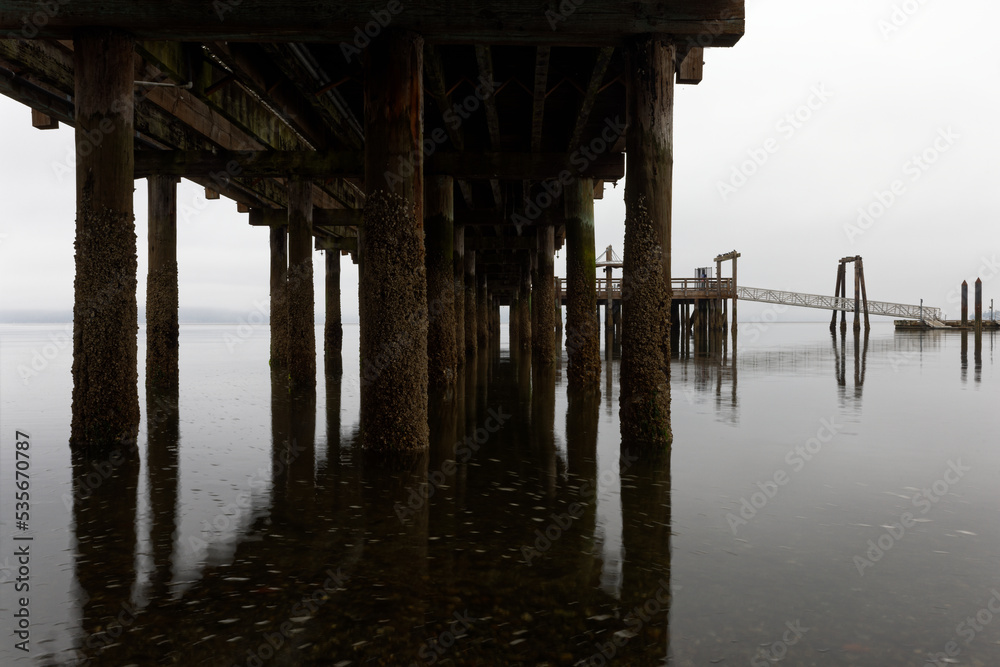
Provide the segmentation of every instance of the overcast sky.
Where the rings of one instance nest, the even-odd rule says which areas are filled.
[[[870,299],[935,305],[956,316],[958,284],[982,276],[986,308],[991,297],[1000,298],[1000,225],[998,141],[1000,45],[978,27],[1000,25],[1000,3],[981,0],[841,0],[831,3],[784,0],[747,0],[747,35],[732,49],[708,49],[702,84],[676,87],[673,258],[674,277],[690,276],[717,254],[735,249],[741,252],[739,280],[744,285],[832,295],[840,256],[863,255]],[[0,96],[0,190],[4,211],[0,219],[0,309],[71,309],[73,296],[74,180],[66,166],[73,149],[73,130],[41,131],[31,129],[29,109]],[[179,190],[178,252],[181,308],[221,308],[247,313],[268,297],[268,241],[266,229],[251,228],[231,200],[204,202],[202,189],[183,180]],[[599,253],[610,243],[620,255],[624,232],[623,181],[596,204],[596,243]],[[137,180],[135,196],[139,254],[139,304],[145,302],[146,182]],[[344,318],[357,314],[357,267],[343,261]],[[322,256],[316,253],[317,302],[322,304]],[[740,309],[741,320],[752,317],[760,309],[748,304]],[[565,252],[559,254],[556,273],[564,274]]]

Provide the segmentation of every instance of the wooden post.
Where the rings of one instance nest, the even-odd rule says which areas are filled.
[[[562,282],[560,278],[554,276],[553,281],[553,287],[555,295],[554,312],[556,330],[555,331],[555,348],[556,354],[558,354],[562,344],[563,323],[562,302]]]
[[[509,343],[509,350],[512,355],[519,348],[518,342],[520,327],[519,323],[520,309],[518,288],[515,288],[512,294],[509,309],[508,333]]]
[[[716,309],[716,317],[714,318],[713,327],[723,331],[722,320],[722,272],[721,268],[722,264],[721,260],[717,259],[716,262],[716,274],[717,296],[715,305]]]
[[[465,295],[465,324],[464,339],[466,355],[474,357],[477,353],[478,327],[476,277],[476,251],[466,246],[464,255],[465,271],[464,275]],[[467,245],[471,239],[466,238]]]
[[[365,138],[365,175],[366,199],[358,248],[362,259],[359,284],[361,337],[360,348],[363,364],[361,388],[361,433],[364,450],[384,455],[428,447],[427,304],[423,233],[423,91],[422,38],[410,32],[387,30],[367,47],[364,62]]]
[[[611,359],[613,347],[613,317],[612,313],[613,307],[612,281],[613,275],[613,270],[611,266],[605,267],[606,279],[605,320],[605,339],[606,355],[607,359]],[[612,246],[608,245],[606,252],[606,262],[613,262]]]
[[[478,342],[478,347],[485,350],[488,349],[489,334],[488,321],[490,310],[490,306],[487,294],[487,277],[485,271],[477,272],[477,296],[476,301],[479,306],[477,309],[477,314],[478,324],[477,328]]]
[[[526,264],[522,264],[520,273],[519,284],[518,343],[521,350],[530,351],[532,343],[531,297],[531,280],[530,265]]]
[[[568,386],[570,390],[598,388],[601,374],[599,328],[596,313],[596,263],[594,242],[593,181],[588,178],[580,178],[566,186],[564,193],[566,228],[567,266],[567,321],[566,325],[568,362]]]
[[[968,326],[968,283],[964,279],[961,288],[961,294],[962,298],[961,305],[961,323],[963,327]]]
[[[846,291],[847,287],[846,278],[846,264],[842,260],[841,265],[841,276],[842,274],[840,298],[846,299]],[[840,328],[842,332],[846,332],[846,310],[841,310]]]
[[[554,226],[546,225],[537,229],[537,278],[532,285],[532,301],[535,306],[535,329],[533,333],[533,357],[536,362],[545,365],[553,364],[555,360],[555,323],[556,313],[552,305],[556,298],[554,279]]]
[[[340,279],[341,275],[340,262],[340,250],[336,249],[325,250],[325,314],[324,337],[324,366],[326,375],[340,375],[343,369],[342,360],[342,343],[343,339]]]
[[[842,288],[842,284],[844,277],[844,265],[841,260],[838,265],[836,284],[834,295],[835,298],[839,297]],[[830,327],[831,332],[835,331],[836,327],[838,314],[839,310],[835,308],[833,311]]]
[[[975,285],[975,331],[977,335],[981,334],[982,328],[982,282],[980,278],[977,278]]]
[[[288,310],[286,288],[287,290],[287,226],[272,226],[269,230],[270,252],[270,357],[272,369],[286,368],[288,359]]]
[[[454,232],[453,241],[453,273],[454,297],[456,354],[457,367],[464,365],[466,355],[465,332],[465,229],[464,225],[455,224],[453,228]]]
[[[306,180],[289,180],[286,185],[288,193],[288,245],[289,263],[286,292],[288,311],[287,325],[288,339],[288,366],[290,386],[297,389],[316,386],[316,347],[314,321],[314,303],[312,213],[313,207],[311,182]]]
[[[73,338],[71,448],[96,455],[123,444],[133,455],[140,417],[137,381],[137,245],[133,212],[134,46],[132,38],[114,29],[81,29],[74,32],[76,194],[77,200]]]
[[[737,267],[738,257],[733,257],[733,266],[732,287],[733,291],[732,298],[732,324],[731,329],[733,337],[737,336],[737,312],[738,294]]]
[[[870,318],[868,305],[863,263],[862,259],[859,257],[857,261],[858,269],[860,280],[862,302],[862,306],[864,314],[864,322],[866,333],[870,328]]]
[[[178,276],[176,254],[176,178],[168,176],[148,177],[148,266],[146,300],[146,388],[169,388],[178,386],[178,357],[179,343],[178,304]]]
[[[455,378],[457,366],[455,303],[453,202],[454,198],[453,179],[448,176],[432,176],[425,181],[425,221],[427,293],[428,297],[428,331],[427,335],[428,381],[431,387],[441,388],[451,384]]]
[[[640,38],[626,43],[626,89],[627,107],[625,204],[626,208],[623,292],[629,298],[623,305],[620,416],[623,449],[656,452],[665,450],[671,443],[669,370],[670,352],[669,322],[671,299],[671,262],[672,131],[676,45],[649,38]]]
[[[860,257],[855,257],[854,266],[854,311],[853,328],[856,330],[860,330]]]

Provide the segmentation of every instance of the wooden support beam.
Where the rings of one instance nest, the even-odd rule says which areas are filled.
[[[59,121],[51,116],[35,109],[31,110],[32,125],[35,129],[46,130],[59,129]]]
[[[335,249],[325,250],[325,312],[324,335],[324,366],[326,376],[332,376],[340,375],[343,369],[342,358],[342,348],[343,334],[341,317],[340,260],[340,251]]]
[[[614,51],[614,47],[603,47],[598,52],[596,61],[587,87],[585,91],[584,96],[568,146],[568,151],[572,152],[578,150],[585,138],[583,134],[590,118],[594,103],[601,88],[609,63]]]
[[[149,178],[148,189],[148,267],[146,297],[146,389],[178,387],[178,362],[179,340],[178,310],[179,304],[176,250],[177,238],[177,218],[176,177],[157,177]]]
[[[294,389],[314,390],[316,382],[316,357],[314,315],[315,306],[312,252],[312,185],[309,181],[289,180],[288,185],[288,257],[289,261],[286,292],[288,315],[288,375],[290,387]]]
[[[626,227],[623,268],[623,291],[628,290],[629,298],[623,305],[620,417],[623,447],[653,453],[662,452],[671,445],[670,402],[671,218],[673,151],[673,113],[676,45],[655,39],[641,38],[626,46],[626,74],[627,122],[626,141],[628,178],[625,185]]]
[[[134,0],[105,0],[100,3],[67,3],[47,18],[45,25],[36,24],[39,37],[69,38],[76,27],[103,25],[128,30],[139,39],[187,41],[279,41],[353,44],[355,30],[383,16],[397,30],[410,30],[438,43],[541,44],[587,46],[621,44],[627,37],[645,34],[697,39],[706,45],[731,46],[744,34],[744,3],[740,0],[669,0],[652,4],[643,2],[632,7],[608,0],[592,0],[575,6],[568,16],[554,3],[540,7],[536,0],[511,0],[485,9],[481,3],[403,3],[398,1],[364,0],[348,3],[317,3],[306,0],[291,0],[279,5],[269,0],[244,0],[207,4],[201,0],[180,0],[136,6]],[[39,12],[36,0],[7,0],[0,11],[0,31],[22,31],[24,18]]]
[[[450,176],[432,176],[425,179],[425,264],[429,316],[427,337],[428,373],[429,387],[443,388],[452,384],[456,378],[457,366],[457,357],[453,255],[454,231],[453,213],[454,205],[454,183]]]
[[[387,31],[366,48],[364,66],[365,152],[364,156],[366,197],[362,230],[359,240],[359,297],[361,370],[360,419],[363,448],[383,461],[429,447],[427,352],[427,289],[424,265],[423,192],[423,41],[418,35],[403,31]]]
[[[205,196],[204,194],[206,200],[220,200],[220,193],[216,190],[206,187],[204,191],[205,191]],[[281,224],[287,224],[287,219],[284,219]]]
[[[156,174],[190,178],[199,176],[213,178],[225,184],[236,177],[291,177],[319,179],[332,178],[360,178],[364,172],[364,157],[360,152],[320,151],[199,150],[191,151],[175,151],[141,150],[135,154],[135,178],[143,178]],[[542,181],[556,179],[562,174],[565,180],[582,175],[593,179],[616,181],[624,176],[625,158],[623,153],[605,153],[591,161],[578,154],[494,152],[478,153],[437,152],[427,158],[424,171],[429,175],[443,175],[474,180],[529,180]]]
[[[701,46],[689,48],[683,59],[679,63],[677,67],[676,84],[682,84],[697,85],[703,80],[704,49]]]
[[[287,369],[288,353],[288,315],[287,292],[288,251],[287,244],[287,212],[284,210],[286,225],[276,225],[269,228],[270,276],[270,365],[273,370]]]
[[[134,127],[133,90],[134,55],[132,39],[123,32],[107,29],[82,29],[74,35],[76,180],[77,202],[75,254],[72,411],[70,445],[76,451],[97,455],[124,448],[126,457],[134,456],[140,416],[137,382],[137,269],[132,172]],[[95,150],[94,137],[101,137],[100,150]]]
[[[565,212],[567,223],[567,321],[568,383],[570,390],[578,391],[598,388],[601,373],[599,331],[596,315],[596,265],[594,231],[593,182],[584,178],[573,181],[564,192]]]
[[[425,84],[427,93],[432,97],[440,113],[444,116],[452,110],[453,106],[445,77],[443,61],[438,50],[432,45],[425,45],[424,59],[425,65]],[[453,123],[446,123],[445,130],[454,150],[460,152],[464,151],[464,137],[460,130],[460,126]],[[466,180],[460,178],[457,182],[460,191],[467,206],[472,208],[474,204],[471,186]]]

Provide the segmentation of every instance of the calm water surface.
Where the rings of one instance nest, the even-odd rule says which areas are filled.
[[[999,397],[994,338],[949,333],[896,333],[887,323],[874,326],[869,338],[831,336],[824,324],[744,325],[736,355],[674,359],[672,369],[673,452],[669,459],[642,461],[619,449],[617,360],[605,364],[600,397],[567,396],[563,368],[533,372],[529,358],[508,352],[506,340],[468,365],[450,401],[431,401],[432,446],[427,456],[404,470],[386,471],[365,462],[358,451],[359,375],[356,354],[346,353],[342,378],[319,380],[315,396],[292,396],[269,374],[267,328],[246,332],[231,326],[182,326],[179,396],[145,396],[140,368],[140,465],[71,459],[68,445],[71,393],[71,353],[65,326],[0,326],[0,664],[189,665],[771,665],[1000,665],[1000,455],[994,416]],[[30,434],[30,528],[22,532],[14,524],[15,430]],[[28,596],[30,652],[15,649],[18,601]],[[29,592],[17,593],[15,548],[30,544]],[[347,325],[344,348],[357,350],[358,327]],[[73,477],[86,480],[74,496]]]

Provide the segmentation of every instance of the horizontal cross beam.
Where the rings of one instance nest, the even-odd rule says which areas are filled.
[[[322,42],[338,44],[345,59],[357,61],[369,42],[388,28],[414,31],[430,42],[466,44],[478,43],[593,46],[622,44],[627,37],[650,34],[682,39],[695,38],[700,45],[733,46],[744,33],[744,0],[671,0],[622,3],[618,0],[561,1],[557,0],[507,0],[501,4],[475,0],[459,3],[422,0],[356,0],[349,2],[315,2],[311,0],[288,0],[278,3],[271,0],[178,0],[138,3],[133,0],[79,0],[58,3],[57,11],[43,10],[46,22],[31,20],[39,11],[38,0],[5,0],[0,7],[0,32],[31,30],[33,36],[68,40],[74,29],[98,26],[123,29],[142,39],[187,41],[280,42]]]
[[[135,179],[155,175],[186,177],[206,176],[226,183],[233,177],[295,177],[321,180],[329,178],[364,178],[363,152],[355,151],[206,151],[140,150],[135,153]],[[616,181],[624,177],[624,153],[608,153],[597,155],[549,153],[472,153],[468,152],[456,153],[436,152],[425,158],[424,173],[473,180],[487,180],[491,179],[544,181],[561,177],[565,180],[583,176],[600,180]]]

